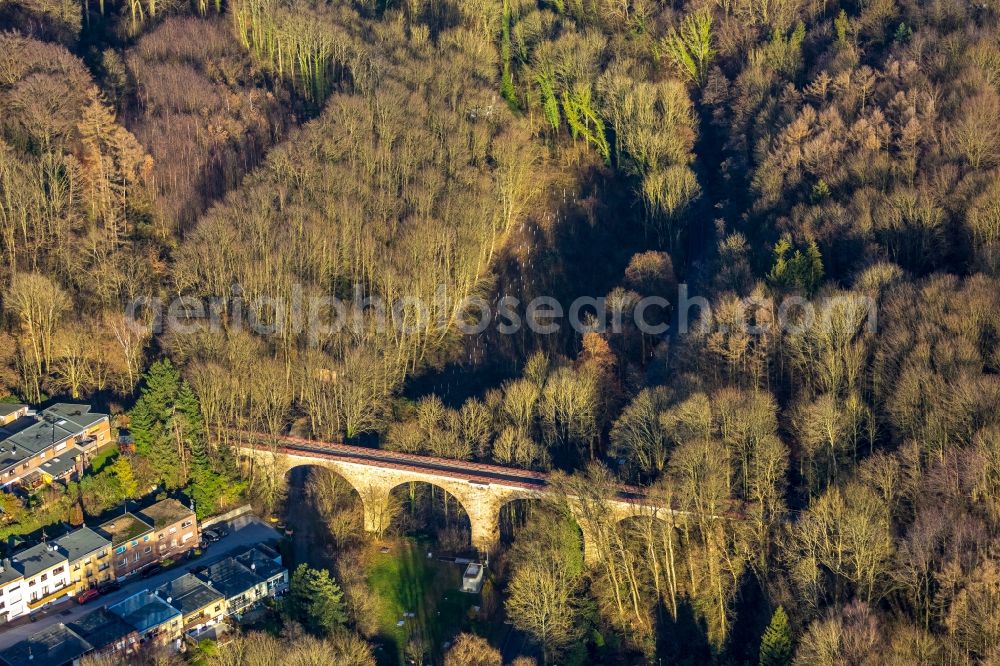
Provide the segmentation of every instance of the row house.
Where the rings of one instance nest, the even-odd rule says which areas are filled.
[[[0,428],[4,427],[28,415],[29,409],[28,405],[6,403],[0,402]]]
[[[159,597],[181,612],[182,616],[183,631],[185,635],[194,637],[222,622],[226,615],[226,599],[224,595],[192,574],[186,573],[158,587],[155,592]]]
[[[87,588],[110,578],[110,542],[85,527],[69,533],[49,543],[43,543],[17,552],[0,564],[0,623],[6,622]]]
[[[111,580],[114,575],[111,554],[112,541],[88,527],[81,527],[53,541],[57,549],[67,558],[69,569],[71,593],[76,594]]]
[[[96,531],[111,542],[113,574],[120,580],[130,576],[158,560],[158,554],[154,552],[153,527],[133,513],[127,512],[100,525]]]
[[[87,655],[107,656],[112,660],[122,661],[145,645],[161,646],[179,650],[185,636],[195,637],[225,621],[227,616],[239,617],[262,598],[281,595],[288,589],[288,571],[282,566],[280,553],[260,543],[208,567],[199,574],[184,573],[151,591],[145,590],[131,595],[116,603],[90,612],[71,622],[50,626],[0,653],[0,666],[34,666],[38,664],[77,664]],[[76,539],[77,562],[100,553],[99,540],[85,532]],[[9,574],[6,569],[0,573],[0,585],[7,586],[8,579],[23,581],[23,573]]]
[[[157,560],[179,557],[199,544],[200,535],[195,512],[176,499],[169,498],[158,502],[138,512],[152,528],[152,539]]]
[[[113,658],[117,662],[125,662],[122,658],[135,652],[140,647],[141,639],[136,629],[105,608],[99,608],[83,615],[77,620],[67,623],[67,627],[87,642],[92,648],[92,653]]]
[[[140,637],[136,629],[111,612],[102,608],[83,615],[74,622],[55,624],[33,634],[28,638],[0,652],[0,663],[10,666],[60,666],[64,664],[80,664],[86,655],[105,656],[117,661],[136,651],[140,644]]]
[[[234,556],[237,561],[249,569],[262,580],[265,596],[278,597],[286,593],[289,588],[289,572],[282,564],[282,559],[280,553],[265,544],[257,544]]]
[[[14,568],[9,559],[4,559],[0,567],[0,623],[5,623],[10,620],[24,615],[26,610],[24,578],[20,571]]]
[[[200,534],[195,512],[174,498],[169,498],[158,502],[138,512],[131,513],[127,512],[100,525],[96,531],[111,541],[113,573],[120,580],[135,574],[145,567],[168,558],[178,558],[199,545]]]
[[[249,548],[241,553],[223,559],[209,566],[197,575],[225,597],[226,614],[239,617],[257,603],[267,597],[278,597],[288,589],[288,572],[281,564],[281,556],[275,551],[265,545],[261,544]]]
[[[89,411],[89,405],[58,403],[38,413],[23,405],[4,405],[0,412],[0,487],[6,488],[16,484],[40,483],[74,478],[80,475],[98,451],[112,442],[109,415]]]
[[[93,646],[65,624],[57,623],[33,634],[28,638],[0,652],[0,660],[6,666],[62,666],[66,664],[77,666],[85,655],[93,651]]]
[[[21,550],[0,564],[0,624],[36,610],[46,605],[111,579],[110,541],[84,526],[52,541]]]
[[[18,552],[11,557],[11,565],[23,576],[24,599],[29,613],[57,600],[70,593],[70,581],[68,561],[66,556],[60,552],[54,544],[45,542]]]
[[[176,650],[180,647],[183,624],[183,617],[181,612],[161,598],[147,590],[143,590],[126,598],[118,603],[108,606],[107,610],[135,629],[142,643],[168,647]]]

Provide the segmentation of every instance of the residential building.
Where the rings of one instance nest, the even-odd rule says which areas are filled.
[[[182,613],[183,630],[186,635],[196,636],[207,629],[220,623],[226,615],[226,600],[223,594],[188,572],[158,587],[155,592],[162,599]]]
[[[266,581],[252,570],[230,556],[211,565],[199,574],[202,579],[208,582],[225,597],[227,614],[239,616],[261,599],[267,596],[267,590]]]
[[[23,405],[4,405],[0,413],[0,488],[16,483],[41,483],[76,477],[87,467],[91,458],[98,450],[112,442],[109,415],[91,412],[88,405],[59,403],[37,414]]]
[[[30,548],[19,551],[12,556],[11,564],[23,577],[28,613],[59,599],[70,592],[70,580],[67,557],[57,549],[54,544],[44,542]]]
[[[199,544],[199,531],[195,512],[176,499],[168,498],[154,504],[139,512],[145,521],[153,527],[154,550],[157,560],[179,557]]]
[[[111,554],[111,540],[85,526],[71,532],[53,541],[58,550],[66,556],[69,565],[70,583],[74,594],[109,580],[114,576]]]
[[[140,644],[140,635],[134,628],[119,617],[104,608],[100,608],[81,616],[78,620],[68,623],[67,627],[91,645],[95,653],[103,655],[125,656],[137,650]]]
[[[175,649],[179,648],[182,635],[183,621],[181,612],[156,595],[147,590],[143,590],[115,604],[108,606],[107,610],[134,628],[140,637],[141,642],[169,646]]]
[[[27,415],[29,410],[29,406],[21,404],[0,403],[0,427],[3,427]]]
[[[289,582],[289,574],[286,568],[282,565],[281,554],[264,544],[258,544],[235,556],[236,560],[252,571],[263,580],[266,596],[277,597],[282,595],[288,590]]]
[[[0,660],[7,666],[53,666],[78,665],[82,657],[94,649],[86,640],[62,623],[58,623],[44,629],[0,652]]]
[[[133,513],[125,513],[102,524],[97,528],[97,532],[111,541],[112,555],[112,563],[114,574],[118,579],[123,579],[134,574],[146,566],[156,562],[159,558],[153,547],[153,527]]]
[[[27,610],[25,599],[25,591],[26,587],[22,573],[14,568],[9,559],[4,559],[0,568],[0,624],[7,622],[24,614]]]

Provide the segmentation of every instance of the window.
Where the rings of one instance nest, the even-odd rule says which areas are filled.
[[[185,520],[181,525],[181,529],[191,526],[192,522],[191,520]]]
[[[55,451],[57,452],[61,451],[67,447],[67,443],[66,442],[62,442],[56,446]]]
[[[47,580],[48,576],[48,574],[47,573],[43,573],[40,577],[40,581],[44,582],[45,581]]]
[[[20,585],[17,585],[12,587],[8,589],[8,594],[12,594],[20,589]]]
[[[65,567],[64,566],[60,566],[53,570],[52,573],[53,576],[57,576],[61,574],[65,571]]]
[[[115,551],[116,554],[120,554],[125,552],[127,548],[127,546],[123,545],[116,548]]]
[[[123,558],[119,561],[118,565],[121,566],[125,566],[127,562],[127,558]]]
[[[143,539],[144,542],[148,542],[150,539],[150,535],[147,534]]]
[[[169,533],[172,534],[176,533],[177,529],[176,527],[172,527],[169,529]]]
[[[28,584],[30,586],[28,587],[33,587],[36,583],[36,581],[34,580],[30,580]]]
[[[131,542],[131,546],[134,547],[138,545],[138,540],[134,540]]]
[[[152,547],[151,546],[147,546],[144,550],[144,553],[148,554],[149,553],[152,551]]]

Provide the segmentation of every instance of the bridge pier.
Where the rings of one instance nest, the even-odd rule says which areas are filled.
[[[392,487],[389,483],[370,482],[354,486],[361,497],[363,510],[365,531],[373,535],[377,539],[381,539],[390,526],[393,518],[393,514],[390,495]]]
[[[463,503],[469,516],[471,528],[471,541],[473,546],[482,553],[494,553],[499,542],[499,521],[500,503],[494,495],[488,495],[468,499]]]

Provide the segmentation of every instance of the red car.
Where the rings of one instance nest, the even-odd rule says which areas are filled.
[[[77,603],[82,605],[100,596],[100,592],[95,588],[91,588],[86,590],[77,596]]]

